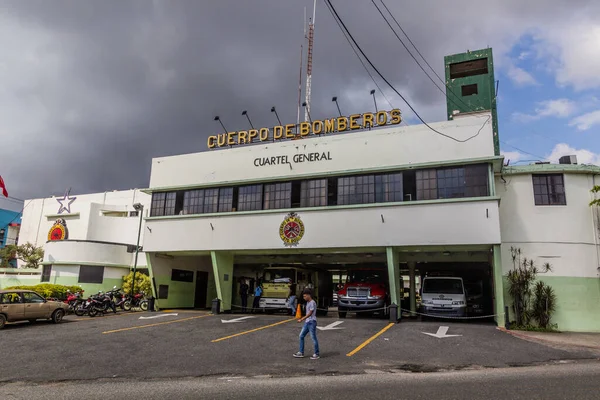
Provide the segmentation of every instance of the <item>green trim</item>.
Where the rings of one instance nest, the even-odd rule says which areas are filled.
[[[232,307],[232,299],[233,261],[233,255],[228,252],[219,252],[211,251],[211,257],[216,288],[217,296],[221,303],[221,311],[230,311]],[[228,279],[225,279],[226,274]]]
[[[494,285],[494,300],[495,320],[498,326],[504,326],[504,290],[502,270],[501,249],[501,245],[493,245],[493,263]]]
[[[133,267],[131,265],[127,265],[107,263],[83,262],[85,261],[78,262],[74,262],[66,261],[68,262],[56,261],[53,262],[49,261],[45,261],[40,264],[43,265],[66,265],[68,266],[72,265],[95,266],[103,266],[108,267],[125,268],[129,269]],[[147,267],[141,266],[143,267],[138,267],[138,269],[144,269]]]
[[[580,164],[529,164],[531,165],[515,166],[510,166],[504,167],[501,173],[503,175],[514,175],[538,173],[564,173],[587,174],[600,174],[600,166]]]
[[[159,309],[159,301],[158,296],[157,289],[154,284],[155,282],[154,276],[151,264],[151,258],[149,253],[145,253],[146,257],[148,271],[151,282],[152,291],[155,302],[156,308]]]
[[[398,255],[392,247],[386,247],[387,264],[389,281],[390,289],[390,298],[391,304],[396,304],[394,305],[400,306],[401,293],[399,284],[400,278],[400,271],[398,259]],[[398,318],[400,318],[401,312],[398,312]]]
[[[0,268],[0,273],[10,273],[10,275],[32,275],[37,273],[38,274],[42,272],[42,268]]]
[[[318,207],[309,207],[286,209],[258,210],[254,211],[241,211],[214,213],[179,215],[145,217],[144,220],[149,221],[168,219],[205,218],[203,217],[216,217],[238,215],[242,215],[283,213],[287,213],[291,211],[298,212],[321,211],[330,211],[348,209],[358,209],[380,207],[405,206],[431,204],[454,203],[493,201],[499,201],[501,197],[495,196],[486,196],[482,197],[475,197],[416,201],[396,202],[376,203],[349,205],[326,206]]]
[[[374,167],[354,169],[343,171],[329,171],[316,173],[298,174],[291,177],[287,175],[281,176],[274,176],[266,178],[228,181],[224,181],[216,183],[212,182],[202,183],[204,184],[158,187],[145,189],[141,191],[147,194],[151,194],[155,192],[190,190],[202,188],[212,188],[228,186],[251,185],[251,184],[275,182],[285,180],[285,181],[318,178],[322,178],[370,173],[400,172],[406,170],[424,169],[428,168],[485,163],[490,163],[494,164],[495,170],[500,170],[505,156],[489,156],[489,157],[455,160],[443,162],[433,162]]]
[[[490,164],[488,171],[488,177],[489,179],[488,183],[489,189],[489,195],[492,196],[496,196],[495,182],[495,178],[493,168]]]

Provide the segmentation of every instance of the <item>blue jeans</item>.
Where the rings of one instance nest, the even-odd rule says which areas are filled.
[[[289,308],[291,309],[292,313],[292,314],[296,312],[297,304],[297,299],[295,295],[291,295],[289,299]]]
[[[311,321],[309,322],[305,322],[302,329],[299,337],[300,341],[300,345],[299,350],[300,353],[304,354],[304,339],[309,332],[314,345],[314,354],[319,355],[319,346],[316,333],[317,321]]]

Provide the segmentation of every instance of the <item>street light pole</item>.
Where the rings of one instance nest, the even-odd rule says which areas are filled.
[[[138,211],[139,215],[140,213],[137,241],[135,255],[133,270],[133,274],[131,292],[131,297],[134,298],[135,279],[136,275],[137,265],[139,250],[139,245],[141,233],[143,214],[143,204],[137,203],[132,206]]]

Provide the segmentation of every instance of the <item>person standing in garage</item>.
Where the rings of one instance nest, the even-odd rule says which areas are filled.
[[[316,310],[317,310],[316,302],[312,298],[312,292],[308,289],[303,290],[303,298],[306,303],[306,315],[296,321],[299,323],[305,321],[299,337],[300,341],[299,346],[299,351],[292,355],[297,358],[304,358],[304,339],[309,332],[314,345],[314,353],[311,357],[312,361],[320,358],[320,353],[316,330],[317,326]]]
[[[242,313],[246,313],[247,311],[247,307],[248,293],[249,287],[244,278],[243,277],[240,281],[240,288],[239,292],[241,299]]]
[[[254,293],[254,297],[252,311],[253,313],[259,308],[261,295],[262,295],[262,289],[260,281],[257,284],[257,286]]]

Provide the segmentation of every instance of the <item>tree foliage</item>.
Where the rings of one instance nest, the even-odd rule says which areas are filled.
[[[521,249],[517,248],[511,247],[511,255],[513,264],[513,268],[508,272],[507,277],[509,284],[508,292],[513,299],[513,310],[515,314],[516,322],[516,326],[529,326],[532,319],[537,320],[540,327],[545,328],[549,326],[551,315],[555,309],[556,303],[556,297],[552,288],[540,281],[536,282],[537,275],[540,273],[545,273],[552,270],[549,263],[543,264],[542,269],[538,269],[533,260],[522,256]]]
[[[600,204],[600,199],[595,199],[590,202],[590,206],[595,206],[593,205],[599,206]],[[595,194],[596,193],[600,192],[600,187],[598,184],[591,189],[591,192]]]
[[[5,248],[0,249],[0,268],[10,268],[9,264],[10,260],[17,258],[17,251],[18,247],[15,245],[10,244],[4,247]]]
[[[0,267],[5,268],[9,267],[9,261],[13,259],[18,259],[24,262],[23,268],[35,269],[39,268],[44,256],[44,251],[42,247],[37,247],[28,242],[22,245],[8,245],[1,249],[0,250]]]
[[[38,247],[28,242],[24,244],[17,247],[17,258],[24,262],[24,268],[28,268],[35,269],[39,268],[44,256],[44,251],[42,247]]]
[[[152,288],[151,281],[148,275],[136,271],[135,288],[134,286],[135,293],[143,292],[148,295],[152,295]],[[133,275],[133,271],[128,274],[128,275],[123,277],[123,281],[122,290],[126,293],[131,293]]]

